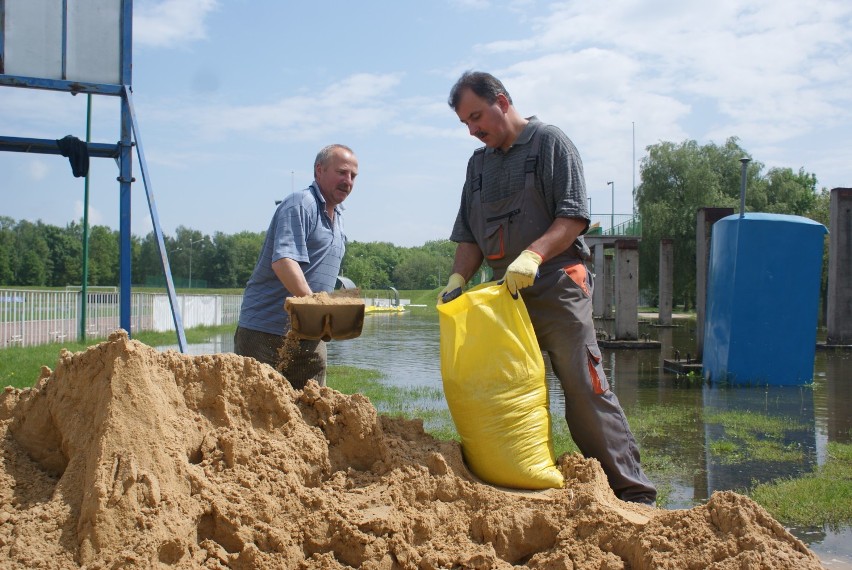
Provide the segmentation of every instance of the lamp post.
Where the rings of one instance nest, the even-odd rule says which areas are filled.
[[[188,288],[192,289],[192,245],[199,242],[204,241],[204,238],[201,238],[197,240],[190,240],[189,243],[189,281]]]
[[[177,252],[182,251],[182,248],[180,247],[176,247],[176,248],[169,250],[168,251],[168,256],[171,257],[172,255],[173,254]],[[171,259],[170,262],[171,264]]]
[[[613,236],[614,234],[614,181],[608,181],[607,184],[611,186],[612,190],[612,196],[611,217],[611,231]]]
[[[635,156],[635,122],[632,123],[633,139],[633,161],[632,165],[633,169],[633,176],[632,199],[632,215],[635,220],[636,214],[636,210],[635,195],[636,191],[635,174],[635,167],[636,163]]]

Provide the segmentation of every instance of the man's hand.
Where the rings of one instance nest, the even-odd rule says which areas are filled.
[[[438,305],[448,302],[458,297],[462,293],[462,288],[465,284],[465,279],[460,273],[453,273],[449,278],[447,285],[439,294],[437,302]]]
[[[541,256],[535,252],[530,250],[524,250],[508,267],[505,274],[504,280],[510,292],[513,296],[517,296],[518,290],[532,285],[538,272],[538,269],[543,260]]]

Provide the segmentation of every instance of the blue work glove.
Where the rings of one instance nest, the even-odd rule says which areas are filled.
[[[465,279],[460,273],[453,273],[449,278],[448,282],[445,288],[439,293],[437,303],[439,305],[453,300],[461,295],[463,286],[465,285]]]
[[[522,252],[508,267],[505,274],[504,280],[510,292],[513,296],[517,296],[518,290],[532,285],[538,273],[538,269],[543,260],[541,256],[535,252],[527,249]]]

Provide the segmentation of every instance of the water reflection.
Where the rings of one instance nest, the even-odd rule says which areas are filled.
[[[742,389],[704,386],[702,390],[704,411],[704,437],[707,459],[706,466],[708,489],[746,489],[755,481],[769,481],[776,478],[782,473],[786,476],[797,477],[813,471],[816,463],[817,447],[812,387],[779,386]],[[735,425],[727,433],[721,422],[725,416],[730,420],[726,423],[736,423],[741,414],[750,415],[761,414],[762,433],[739,433]],[[728,454],[724,448],[716,450],[717,446],[732,441],[743,448],[732,448]]]
[[[654,453],[672,457],[690,474],[689,480],[675,482],[667,508],[688,508],[706,500],[714,490],[748,488],[754,482],[799,475],[825,463],[827,442],[849,443],[852,436],[852,352],[817,351],[813,387],[727,388],[704,386],[676,376],[663,370],[663,360],[695,353],[695,321],[686,320],[671,328],[654,327],[649,323],[640,323],[640,332],[661,343],[661,350],[603,349],[604,365],[612,386],[630,419],[643,415],[638,411],[676,410],[681,423],[656,435],[643,437],[643,446],[653,448]],[[441,390],[438,323],[436,315],[421,315],[411,312],[367,315],[360,338],[329,343],[329,363],[381,370],[387,384],[400,387],[425,387]],[[852,568],[852,531],[826,532],[822,529],[795,529],[796,534],[820,555],[826,568]],[[767,422],[766,432],[749,435],[723,433],[721,418],[744,413],[757,414]],[[209,344],[188,346],[189,354],[232,352],[233,344],[229,334]],[[559,384],[548,367],[551,407],[555,419],[564,416],[564,400]],[[716,449],[724,439],[738,440],[749,453],[736,457],[737,450]],[[776,446],[763,455],[769,442]],[[598,326],[605,329],[612,323],[602,322]]]

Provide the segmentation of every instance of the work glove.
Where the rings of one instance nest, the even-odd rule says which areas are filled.
[[[527,249],[522,252],[508,267],[505,274],[504,280],[510,292],[513,296],[517,296],[518,290],[532,285],[538,273],[538,269],[543,260],[541,256],[535,252]]]
[[[451,301],[460,296],[462,292],[462,288],[465,284],[465,279],[460,273],[453,273],[449,278],[447,285],[439,294],[437,304],[442,304]]]

